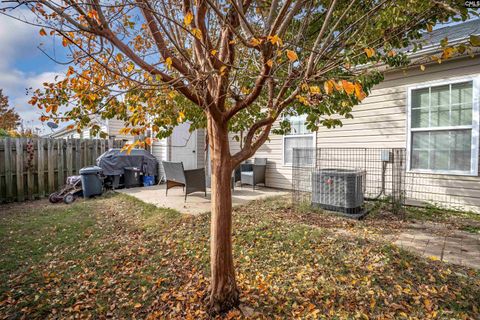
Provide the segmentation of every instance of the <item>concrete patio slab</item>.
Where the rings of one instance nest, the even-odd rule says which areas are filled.
[[[186,202],[182,188],[177,188],[169,189],[167,197],[165,194],[165,185],[156,185],[158,186],[124,189],[118,189],[117,192],[133,196],[140,200],[154,205],[158,207],[169,208],[174,209],[180,212],[194,215],[210,211],[210,190],[208,190],[206,199],[203,192],[199,192],[188,194]],[[254,190],[250,187],[235,188],[232,195],[233,206],[237,206],[245,204],[253,200],[263,199],[269,197],[287,195],[288,191],[262,187],[258,187]]]

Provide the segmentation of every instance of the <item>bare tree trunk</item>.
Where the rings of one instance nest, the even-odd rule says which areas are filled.
[[[228,133],[227,126],[210,121],[209,126],[210,151],[211,161],[211,191],[212,199],[211,208],[212,212],[211,219],[211,285],[210,306],[212,313],[216,314],[225,312],[239,305],[239,292],[236,285],[232,249],[232,211],[231,176],[232,172],[231,157],[229,148]]]

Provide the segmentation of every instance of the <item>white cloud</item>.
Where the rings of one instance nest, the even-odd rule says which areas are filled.
[[[38,51],[38,45],[40,44],[40,40],[38,36],[38,28],[10,17],[0,14],[0,46],[2,55],[2,59],[0,61],[0,66],[5,66],[11,63],[15,60],[25,58],[32,54],[32,52]],[[20,10],[15,14],[19,18],[25,18],[25,10]]]
[[[9,77],[14,85],[3,85],[3,76],[0,76],[0,87],[5,88],[5,93],[10,96],[10,105],[14,107],[21,117],[26,123],[27,126],[38,126],[43,127],[43,124],[39,120],[41,113],[39,109],[27,103],[31,99],[31,94],[26,95],[26,88],[41,88],[44,82],[53,82],[55,77],[60,74],[57,72],[45,72],[37,74],[34,73],[28,74],[15,70],[12,76]]]
[[[35,66],[35,62],[45,63],[46,59],[42,57],[43,53],[38,48],[42,39],[39,35],[39,28],[0,14],[0,88],[2,88],[5,95],[9,96],[10,105],[14,107],[28,126],[43,126],[39,120],[40,112],[37,108],[27,104],[30,97],[26,95],[26,89],[31,88],[34,90],[42,87],[42,83],[54,81],[55,75],[64,74],[63,67],[51,64],[51,70],[45,71],[45,66],[40,66],[43,71],[39,71]],[[15,16],[22,17],[29,14],[24,11],[18,11]],[[19,70],[23,63],[26,67],[27,71]]]

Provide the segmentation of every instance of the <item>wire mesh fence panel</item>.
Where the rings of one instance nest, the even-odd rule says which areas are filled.
[[[405,148],[293,148],[292,180],[293,198],[294,205],[301,206],[315,207],[347,213],[357,213],[360,207],[364,209],[374,205],[380,201],[384,204],[389,205],[393,213],[403,213],[404,205],[423,206],[428,205],[446,209],[475,212],[480,213],[479,178],[431,173],[425,173],[408,170],[407,165],[407,154]]]
[[[292,180],[293,198],[294,204],[298,206],[315,206],[348,214],[358,214],[365,211],[364,201],[382,200],[392,205],[392,210],[398,212],[404,203],[405,197],[405,149],[380,148],[293,148]]]
[[[413,172],[406,172],[404,177],[405,181],[405,201],[407,205],[420,205],[422,206],[426,204],[437,207],[461,211],[472,211],[480,214],[479,182],[478,177],[469,177],[441,175]]]

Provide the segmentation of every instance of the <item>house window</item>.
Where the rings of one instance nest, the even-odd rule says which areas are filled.
[[[412,88],[409,95],[409,169],[413,171],[465,175],[478,175],[478,118],[478,87],[476,79],[467,80],[440,84],[432,86]]]
[[[311,165],[314,163],[313,154],[314,156],[315,134],[308,130],[305,124],[306,116],[288,117],[289,122],[290,120],[291,132],[283,136],[283,161],[284,165]],[[294,159],[294,148],[306,149],[296,153],[296,159]]]

